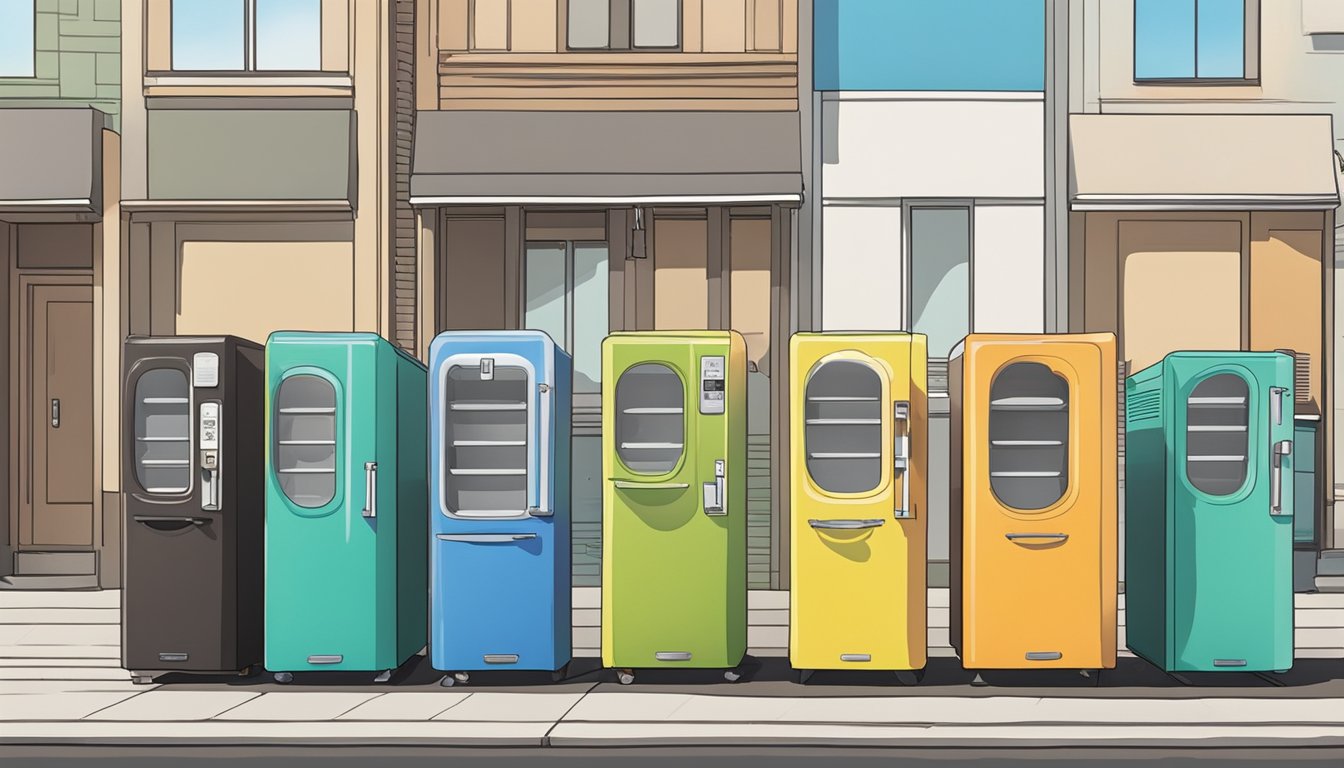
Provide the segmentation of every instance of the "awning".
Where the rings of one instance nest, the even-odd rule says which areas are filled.
[[[419,113],[417,118],[410,201],[416,205],[464,203],[509,204],[538,203],[611,204],[799,202],[802,194],[799,122],[795,112],[535,112],[457,111]]]
[[[1073,115],[1070,119],[1070,201],[1072,210],[1142,210],[1165,211],[1199,210],[1332,209],[1339,205],[1331,118],[1327,115],[1254,114],[1130,115]]]
[[[0,109],[0,211],[36,212],[53,211],[97,212],[101,209],[102,165],[102,132],[107,123],[107,114],[91,108],[39,108],[35,109]]]

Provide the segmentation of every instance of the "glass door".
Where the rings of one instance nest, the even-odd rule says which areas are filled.
[[[822,364],[808,380],[805,391],[804,449],[809,476],[820,490],[830,494],[863,494],[878,489],[883,479],[882,448],[882,382],[877,372],[867,365],[856,361],[834,361]]]
[[[336,495],[338,481],[337,460],[337,399],[335,386],[324,377],[309,373],[289,376],[282,381],[276,394],[275,437],[275,466],[281,491],[292,504],[305,509],[320,509],[331,503]]]
[[[143,372],[136,382],[134,413],[134,457],[137,481],[145,491],[155,494],[185,494],[192,488],[192,469],[191,390],[186,372],[177,368],[159,368]]]
[[[487,373],[480,360],[469,364],[450,365],[446,374],[444,425],[444,463],[442,511],[451,517],[489,519],[525,517],[528,509],[528,484],[532,453],[530,440],[532,376],[527,369],[518,364],[498,365],[492,362]]]
[[[999,501],[1010,509],[1020,511],[1038,511],[1051,507],[1065,496],[1069,483],[1069,388],[1067,382],[1043,364],[1034,362],[1017,362],[1009,365],[996,376],[992,385],[989,420],[989,468],[991,489]]]

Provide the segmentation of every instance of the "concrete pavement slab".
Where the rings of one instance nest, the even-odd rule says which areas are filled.
[[[128,679],[123,681],[111,680],[38,680],[0,681],[0,695],[50,693],[48,694],[95,692],[125,692],[130,694],[141,693],[152,689],[152,686],[135,685]]]
[[[339,716],[337,720],[408,721],[428,720],[458,705],[473,694],[465,691],[434,691],[432,692],[396,692],[386,693],[357,706],[353,709]]]
[[[223,720],[177,723],[168,729],[162,723],[85,721],[22,723],[0,729],[0,744],[45,744],[151,745],[157,747],[177,745],[275,745],[298,746],[366,745],[541,746],[551,723],[490,723],[441,721],[391,722],[336,721],[332,722],[234,722]]]
[[[233,690],[221,690],[212,692],[178,691],[158,689],[134,697],[90,715],[89,720],[171,722],[206,720],[215,717],[260,695],[259,693]]]
[[[512,693],[474,692],[468,699],[435,717],[436,720],[487,722],[538,722],[553,723],[561,718],[585,696],[581,693]]]
[[[13,693],[0,695],[0,721],[78,720],[104,709],[137,696],[141,691],[101,692]]]
[[[130,680],[130,673],[120,667],[98,666],[23,666],[21,667],[0,667],[0,679],[14,681],[31,680]]]
[[[621,721],[646,721],[655,722],[668,720],[680,709],[691,701],[693,694],[676,693],[614,692],[595,692],[587,695],[564,717],[566,721],[612,722]],[[733,697],[728,701],[735,701],[737,697]]]
[[[380,692],[359,693],[343,692],[267,692],[220,715],[217,720],[282,721],[305,721],[318,722],[332,720],[377,696]]]
[[[92,623],[72,624],[0,624],[0,645],[111,645],[119,647],[121,629],[118,624],[96,624]]]

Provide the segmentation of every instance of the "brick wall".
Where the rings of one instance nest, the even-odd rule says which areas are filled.
[[[67,106],[92,106],[112,115],[112,128],[119,131],[120,94],[120,0],[34,0],[36,4],[35,51],[35,76],[31,78],[0,78],[0,107]]]

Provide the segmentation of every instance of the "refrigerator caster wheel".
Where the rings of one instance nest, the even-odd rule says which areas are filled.
[[[620,670],[617,675],[619,683],[622,685],[629,685],[633,683],[635,679],[635,676],[633,670]]]
[[[389,682],[392,675],[393,670],[386,670],[376,676],[373,682],[376,683],[385,683]]]
[[[273,677],[275,682],[279,684],[290,684],[293,680],[293,674],[290,672],[276,672]]]
[[[798,682],[801,686],[807,684],[816,671],[814,670],[804,669],[799,671]]]
[[[550,679],[552,683],[558,683],[564,680],[568,675],[568,663],[561,668],[550,672]]]
[[[248,666],[238,671],[237,676],[241,678],[245,678],[250,677],[254,674],[254,670],[252,666]]]
[[[470,679],[468,672],[455,672],[452,676],[457,683],[465,684],[469,683]]]
[[[724,671],[723,676],[727,682],[734,683],[740,680],[742,675],[740,671],[736,669],[732,669]]]
[[[970,685],[977,687],[983,687],[988,685],[988,684],[979,673],[976,673],[970,683]]]
[[[135,685],[148,685],[153,683],[153,677],[146,675],[132,675],[132,683]]]
[[[456,683],[456,681],[452,675],[445,675],[440,681],[440,687],[453,687]]]
[[[895,672],[896,681],[905,686],[915,686],[922,680],[922,671],[912,670],[899,670]]]

